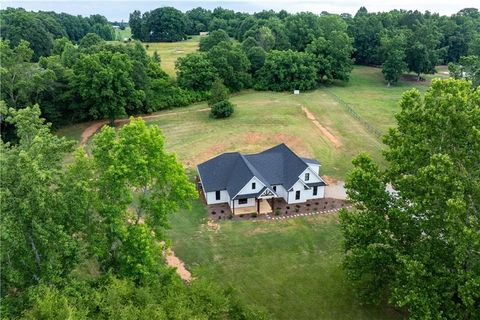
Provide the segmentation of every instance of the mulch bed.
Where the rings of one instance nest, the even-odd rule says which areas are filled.
[[[296,204],[288,204],[282,199],[275,199],[275,204],[272,213],[268,214],[254,215],[249,214],[237,215],[232,215],[230,208],[227,203],[221,204],[217,204],[208,206],[208,218],[215,221],[230,220],[279,220],[287,218],[334,212],[339,210],[342,208],[346,208],[350,207],[350,203],[347,201],[339,199],[327,198],[319,199],[310,200],[304,203]]]

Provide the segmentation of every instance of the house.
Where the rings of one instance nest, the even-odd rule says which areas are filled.
[[[301,158],[283,143],[272,148],[256,154],[243,155],[237,152],[224,153],[197,166],[199,186],[205,197],[205,201],[209,205],[228,203],[233,214],[255,213],[271,213],[274,206],[275,201],[284,201],[289,204],[302,203],[312,199],[324,198],[326,184],[319,175],[320,163],[313,159]]]

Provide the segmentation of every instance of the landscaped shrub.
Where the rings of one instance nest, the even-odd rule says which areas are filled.
[[[251,212],[251,217],[254,218],[258,217],[257,216],[257,212],[253,212],[252,214]]]
[[[276,209],[278,210],[275,210],[275,215],[277,216],[281,214],[281,213],[280,209]]]
[[[214,104],[211,108],[211,114],[213,118],[226,118],[232,115],[234,111],[234,109],[233,105],[230,101],[226,100],[224,100]]]

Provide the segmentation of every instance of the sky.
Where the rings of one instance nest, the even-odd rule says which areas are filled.
[[[68,1],[60,0],[32,0],[26,1],[18,0],[0,1],[0,8],[13,7],[22,7],[28,10],[39,11],[37,10],[47,11],[64,12],[77,15],[103,14],[109,21],[128,21],[129,15],[134,10],[146,11],[165,6],[172,6],[184,11],[200,6],[209,9],[213,9],[219,6],[239,11],[251,13],[271,9],[278,11],[284,9],[292,13],[306,11],[317,13],[324,11],[332,13],[349,13],[354,14],[361,6],[365,6],[369,12],[388,11],[394,9],[418,10],[422,12],[426,10],[444,15],[450,15],[468,7],[480,8],[480,0],[403,0],[399,1],[389,0],[311,0],[294,1],[288,0],[263,0],[259,1],[245,0],[227,0],[222,1],[212,0],[200,1],[180,0],[174,1],[112,0],[95,1],[87,0],[72,0]]]

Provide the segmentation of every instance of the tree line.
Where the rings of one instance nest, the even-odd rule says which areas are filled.
[[[16,9],[12,8],[8,8],[4,10],[0,10],[0,32],[2,39],[10,41],[11,46],[18,46],[21,40],[28,41],[31,49],[33,50],[32,61],[37,61],[42,56],[46,57],[52,54],[55,39],[65,37],[74,43],[78,43],[87,33],[94,33],[106,40],[114,40],[115,34],[112,26],[103,15],[96,14],[88,17],[76,16],[65,13],[46,12],[42,11],[36,12],[28,12],[21,8]]]
[[[148,56],[143,45],[137,42],[127,44],[107,42],[95,33],[89,33],[76,45],[65,37],[54,40],[51,56],[39,58],[38,63],[33,63],[34,52],[27,41],[21,40],[17,46],[13,46],[9,40],[1,40],[0,45],[0,52],[2,56],[2,76],[1,99],[10,107],[18,109],[29,105],[40,104],[43,117],[57,126],[94,119],[109,119],[111,123],[115,118],[129,114],[142,114],[166,108],[186,105],[203,98],[202,94],[180,88],[160,67],[158,58]],[[11,133],[4,121],[1,126],[5,134]]]
[[[167,266],[161,253],[166,247],[165,231],[169,214],[190,206],[190,202],[198,196],[195,187],[174,155],[165,152],[163,135],[156,126],[148,126],[140,119],[131,118],[130,123],[117,130],[106,125],[94,138],[89,156],[82,148],[73,151],[75,143],[50,132],[50,126],[40,116],[41,111],[38,105],[17,110],[0,103],[0,114],[3,120],[15,127],[16,143],[0,142],[0,199],[0,237],[2,248],[0,253],[1,273],[1,298],[0,303],[2,318],[11,319],[232,319],[240,320],[269,319],[268,314],[239,300],[232,289],[223,289],[205,281],[193,280],[186,286],[173,269]],[[73,154],[74,159],[65,164],[65,157]]]
[[[93,119],[109,119],[111,123],[118,116],[153,112],[161,109],[187,105],[193,102],[211,99],[213,82],[221,80],[231,94],[246,88],[277,91],[310,90],[321,84],[348,80],[355,63],[381,66],[388,85],[396,83],[405,71],[415,72],[419,79],[421,74],[434,72],[438,63],[449,62],[452,76],[467,78],[477,84],[480,43],[480,15],[477,9],[465,9],[449,17],[425,12],[396,10],[382,13],[370,13],[363,7],[354,16],[323,13],[319,15],[307,12],[292,14],[285,12],[264,11],[250,15],[220,8],[210,11],[199,7],[183,13],[171,7],[163,7],[141,14],[137,11],[132,14],[129,21],[133,37],[145,41],[176,41],[184,39],[188,34],[208,30],[210,34],[200,39],[199,51],[178,59],[176,65],[177,79],[171,79],[160,69],[158,53],[149,58],[142,44],[136,41],[125,44],[108,42],[98,33],[99,26],[110,26],[105,18],[97,15],[86,18],[43,12],[34,13],[19,9],[1,10],[2,26],[7,33],[1,47],[3,57],[1,98],[8,106],[16,108],[37,103],[41,106],[43,116],[56,126]],[[28,36],[37,23],[48,26],[51,31],[46,41],[52,40],[48,51],[38,51],[44,38]],[[222,103],[222,109],[232,111],[231,106]],[[25,39],[30,39],[35,42],[26,44]],[[82,33],[94,30],[81,37]]]
[[[184,13],[172,7],[163,7],[142,14],[138,11],[131,13],[129,22],[134,38],[143,41],[180,41],[190,35],[209,31],[224,30],[229,36],[241,42],[252,36],[264,50],[290,50],[304,52],[313,41],[334,31],[347,33],[353,42],[353,50],[351,56],[357,64],[382,66],[388,84],[395,83],[404,70],[414,72],[418,75],[435,72],[435,65],[459,61],[460,57],[468,55],[480,55],[480,14],[476,8],[466,8],[450,16],[444,16],[428,12],[422,13],[418,11],[394,10],[388,12],[370,13],[362,6],[354,16],[348,14],[334,15],[342,21],[325,28],[325,17],[333,16],[325,11],[319,15],[307,12],[290,14],[283,10],[279,12],[271,10],[252,14],[237,12],[219,7],[212,11],[199,7]]]

